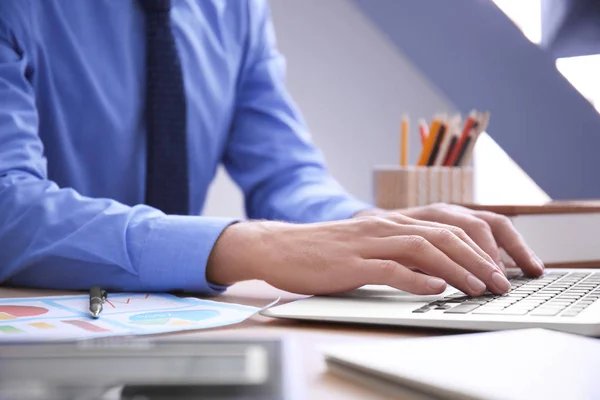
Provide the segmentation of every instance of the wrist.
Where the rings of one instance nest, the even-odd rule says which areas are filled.
[[[387,213],[385,210],[377,208],[371,208],[369,209],[365,209],[358,212],[353,215],[352,218],[356,218],[374,216],[378,216]]]
[[[208,281],[216,285],[227,286],[243,281],[257,279],[263,279],[262,271],[267,261],[264,256],[265,241],[264,236],[265,230],[263,222],[239,222],[226,228],[216,242],[209,257],[206,269],[206,276]]]

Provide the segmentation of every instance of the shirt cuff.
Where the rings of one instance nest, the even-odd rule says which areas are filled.
[[[224,229],[238,221],[234,219],[210,217],[180,216],[169,215],[152,220],[149,234],[142,250],[138,268],[139,276],[142,286],[154,291],[190,291],[204,293],[208,295],[216,295],[221,293],[227,288],[209,283],[206,278],[206,267],[208,259],[214,245]]]
[[[371,204],[367,203],[354,199],[348,199],[332,205],[330,209],[328,209],[327,216],[327,220],[331,221],[348,219],[352,217],[359,212],[376,208]]]

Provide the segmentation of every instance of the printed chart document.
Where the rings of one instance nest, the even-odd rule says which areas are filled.
[[[190,298],[181,298],[166,294],[120,294],[109,294],[99,318],[95,319],[89,315],[89,295],[62,296],[0,299],[0,342],[12,342],[83,339],[110,336],[154,334],[178,331],[211,328],[238,323],[250,317],[262,309],[255,307]]]

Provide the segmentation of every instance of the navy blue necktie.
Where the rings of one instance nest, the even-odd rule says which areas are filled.
[[[146,195],[145,203],[161,210],[167,214],[189,215],[189,190],[186,127],[186,102],[182,69],[171,28],[170,17],[171,0],[139,0],[146,14],[146,96],[145,111],[147,135],[147,162]]]

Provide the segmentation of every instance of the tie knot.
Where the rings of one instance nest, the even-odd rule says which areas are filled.
[[[169,13],[171,6],[171,0],[139,0],[140,3],[143,9],[148,13],[152,12],[157,13]]]

